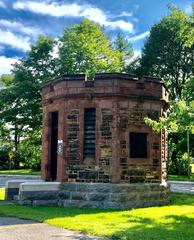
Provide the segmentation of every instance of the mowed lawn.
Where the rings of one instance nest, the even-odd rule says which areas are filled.
[[[14,170],[0,170],[0,175],[6,175],[4,174],[9,175],[40,175],[40,171],[38,171],[31,169],[18,169]]]
[[[5,196],[5,188],[0,188],[0,200],[4,200]]]
[[[8,205],[0,205],[0,216],[15,216],[26,219],[31,219],[59,227],[67,228],[84,233],[95,235],[108,237],[113,239],[128,240],[194,240],[194,195],[190,194],[177,194],[173,193],[171,196],[173,201],[168,206],[137,209],[129,210],[108,210],[86,209],[71,208],[51,207],[31,207],[15,205],[16,204]]]

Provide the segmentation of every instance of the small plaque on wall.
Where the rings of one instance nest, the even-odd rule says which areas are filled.
[[[62,153],[63,155],[63,140],[58,140],[57,145],[57,153],[61,155]]]

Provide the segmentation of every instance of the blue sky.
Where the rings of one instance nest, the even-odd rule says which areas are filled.
[[[10,73],[11,64],[15,62],[20,58],[25,56],[26,51],[30,50],[30,45],[34,43],[40,34],[52,36],[56,38],[62,35],[64,27],[76,23],[80,23],[83,18],[86,18],[106,27],[106,33],[113,38],[114,38],[119,31],[124,34],[126,38],[130,41],[134,49],[135,55],[140,54],[141,50],[152,25],[157,22],[168,13],[167,4],[172,3],[180,7],[190,14],[191,11],[192,0],[117,0],[77,0],[73,1],[59,0],[0,0],[0,74]]]

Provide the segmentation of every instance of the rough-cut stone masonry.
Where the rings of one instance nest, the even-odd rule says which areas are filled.
[[[159,133],[154,133],[150,127],[145,125],[144,117],[148,116],[153,119],[157,119],[164,114],[167,108],[168,95],[159,78],[145,77],[138,79],[136,76],[124,74],[97,74],[92,82],[86,81],[85,75],[80,75],[64,76],[48,83],[42,88],[43,110],[43,133],[42,144],[43,148],[42,163],[42,178],[45,180],[51,180],[51,163],[52,159],[51,152],[51,116],[52,112],[58,112],[58,139],[62,141],[62,151],[58,152],[57,159],[57,167],[56,180],[63,182],[126,183],[158,183],[166,181],[166,134],[163,130]],[[95,108],[96,113],[95,136],[95,157],[84,157],[84,112],[86,108]],[[147,154],[146,158],[130,158],[130,133],[145,133],[147,137]]]
[[[153,183],[139,184],[122,184],[100,183],[76,183],[78,182],[70,183],[59,183],[55,182],[49,183],[38,183],[34,184],[29,182],[20,184],[19,197],[19,203],[27,205],[55,205],[67,207],[76,207],[99,208],[104,209],[111,208],[120,209],[118,208],[128,209],[136,207],[146,207],[156,205],[163,205],[169,202],[168,193],[168,187],[164,184]]]

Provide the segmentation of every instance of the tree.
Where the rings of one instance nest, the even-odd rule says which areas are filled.
[[[40,144],[40,134],[42,119],[41,94],[41,86],[46,82],[55,78],[60,75],[66,74],[87,73],[91,79],[95,73],[102,72],[120,71],[121,67],[120,57],[121,53],[115,49],[107,37],[102,31],[99,26],[85,19],[81,24],[71,26],[66,28],[63,36],[58,40],[54,41],[53,38],[41,36],[35,44],[31,46],[31,50],[27,52],[26,56],[13,66],[12,76],[3,76],[1,81],[5,87],[4,89],[0,91],[0,134],[6,132],[1,126],[9,126],[10,135],[14,136],[14,142],[15,150],[21,151],[24,153],[24,148],[20,147],[21,137],[25,138],[22,146],[34,145],[23,155],[27,158],[32,157],[37,164],[40,153],[38,144]],[[59,54],[54,58],[54,49],[58,47],[59,49]],[[29,140],[33,138],[33,142]]]
[[[153,130],[157,131],[161,129],[165,129],[169,132],[182,132],[189,131],[190,133],[194,133],[194,101],[192,101],[187,104],[185,100],[179,100],[181,101],[176,101],[170,106],[168,117],[164,118],[162,117],[159,122],[146,118],[146,123],[152,126]]]
[[[174,101],[169,110],[168,117],[164,118],[160,118],[160,121],[155,121],[148,118],[145,119],[145,122],[152,127],[154,131],[158,131],[162,129],[166,129],[169,134],[170,132],[169,145],[169,158],[168,160],[170,168],[170,172],[175,174],[190,175],[190,160],[192,156],[192,149],[194,149],[194,109],[194,101],[187,102],[183,100],[178,101]]]
[[[187,102],[193,101],[194,99],[194,77],[193,75],[190,79],[190,81],[188,81],[183,90],[183,94],[184,100],[185,98]]]
[[[50,38],[40,37],[37,43],[31,49],[27,54],[27,57],[23,59],[18,63],[14,64],[12,79],[3,77],[2,80],[6,88],[0,92],[0,114],[1,124],[9,124],[12,133],[15,137],[15,149],[18,150],[18,145],[20,141],[20,137],[28,131],[32,131],[36,129],[40,129],[42,119],[41,110],[41,98],[40,89],[42,84],[56,76],[55,65],[55,61],[52,56],[54,44],[54,41]]]
[[[132,46],[127,39],[128,38],[126,38],[120,33],[118,33],[116,39],[114,43],[115,47],[115,49],[119,51],[120,53],[120,62],[122,67],[122,71],[123,70],[125,71],[129,61],[133,56],[133,51]]]
[[[162,19],[159,23],[156,24],[151,28],[150,35],[143,49],[142,57],[141,62],[141,68],[142,74],[147,75],[155,75],[161,77],[166,85],[170,92],[171,99],[183,99],[183,93],[184,87],[190,80],[193,73],[193,67],[194,39],[193,16],[190,16],[183,11],[173,6],[169,6],[170,14]]]
[[[120,61],[121,54],[118,50],[114,50],[112,45],[107,37],[103,32],[99,25],[95,24],[90,21],[85,19],[81,24],[71,26],[65,28],[63,36],[60,39],[59,55],[60,69],[60,74],[66,74],[85,73],[88,75],[89,79],[93,78],[95,73],[104,72],[116,72],[120,71],[122,67],[122,63]]]
[[[137,57],[133,59],[132,60],[129,64],[126,65],[125,69],[126,73],[133,74],[138,75],[136,76],[140,76],[142,75],[141,70],[141,61],[140,57]]]

